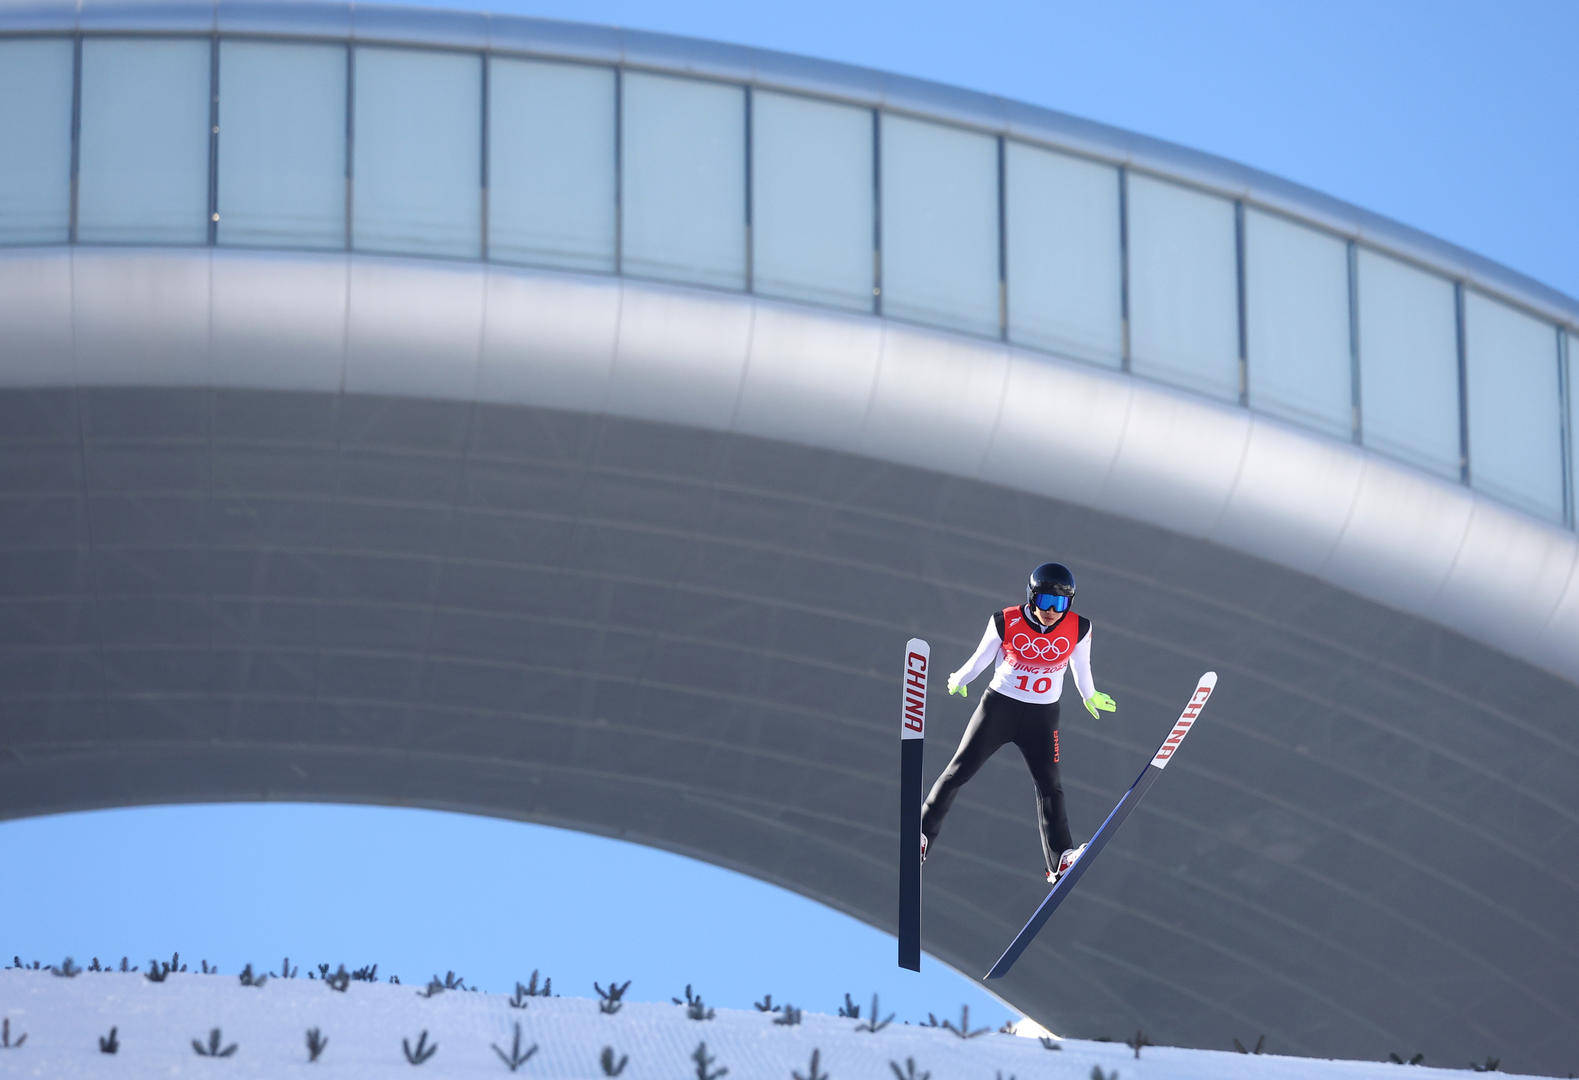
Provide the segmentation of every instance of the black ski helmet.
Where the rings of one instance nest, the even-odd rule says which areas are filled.
[[[1045,594],[1072,599],[1076,591],[1076,583],[1072,573],[1064,564],[1049,562],[1037,566],[1031,573],[1027,588],[1027,604],[1034,610],[1047,610],[1036,605],[1035,597],[1039,594]],[[1068,610],[1068,601],[1062,608],[1054,610]]]

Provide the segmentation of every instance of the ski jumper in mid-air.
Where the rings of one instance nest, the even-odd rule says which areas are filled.
[[[1066,670],[1072,670],[1080,698],[1093,717],[1116,710],[1114,699],[1095,689],[1090,671],[1091,623],[1070,608],[1076,584],[1067,566],[1045,562],[1031,573],[1024,605],[1006,608],[991,617],[976,652],[948,678],[948,693],[966,696],[968,683],[996,660],[994,676],[967,725],[958,748],[932,788],[922,811],[922,856],[923,862],[959,789],[1007,742],[1016,743],[1029,768],[1036,788],[1039,826],[1048,883],[1056,880],[1079,856],[1086,845],[1075,846],[1067,818],[1059,774],[1059,702]]]

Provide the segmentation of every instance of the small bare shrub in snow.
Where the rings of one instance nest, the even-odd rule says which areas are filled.
[[[685,999],[671,998],[674,1004],[686,1004],[687,1008],[686,1014],[690,1019],[699,1021],[715,1019],[716,1011],[705,1006],[705,1002],[700,996],[693,993],[691,984],[687,984],[685,990]]]
[[[696,1064],[696,1080],[718,1080],[729,1073],[728,1067],[713,1071],[709,1070],[716,1058],[707,1054],[705,1042],[700,1042],[692,1057]]]
[[[795,1026],[800,1024],[802,1019],[802,1010],[787,1003],[783,1007],[782,1014],[773,1021],[775,1025],[788,1026]]]
[[[524,985],[517,982],[517,992],[526,996],[541,996],[546,998],[551,996],[551,978],[544,978],[542,989],[538,989],[538,970],[534,969],[528,983]]]
[[[778,1012],[781,1007],[772,1005],[772,998],[771,994],[767,994],[762,1002],[754,1002],[754,1007],[761,1012]]]
[[[239,977],[239,981],[242,986],[262,987],[266,982],[269,977],[267,974],[260,976],[254,976],[252,966],[249,962]]]
[[[221,1029],[215,1028],[210,1031],[209,1042],[207,1049],[196,1039],[191,1040],[194,1049],[199,1056],[224,1057],[230,1057],[237,1051],[238,1045],[234,1043],[222,1050],[220,1048],[222,1041]]]
[[[118,1051],[119,1047],[117,1036],[117,1027],[112,1027],[108,1037],[100,1036],[98,1040],[101,1053],[114,1054]]]
[[[21,1047],[27,1038],[26,1033],[21,1034],[14,1044],[10,1040],[9,1017],[0,1020],[0,1049],[16,1049]]]
[[[282,970],[276,977],[293,979],[297,977],[298,968],[294,968],[290,964],[287,956],[282,963]]]
[[[13,956],[13,964],[9,966],[23,970],[40,970],[41,964],[35,960],[30,968],[20,960],[19,956]]]
[[[1137,1030],[1135,1036],[1130,1040],[1125,1043],[1133,1049],[1135,1058],[1139,1060],[1141,1049],[1146,1046],[1155,1046],[1144,1034],[1142,1030]]]
[[[440,982],[436,974],[432,977],[425,991],[418,991],[419,996],[431,998],[447,990],[466,990],[463,979],[457,978],[453,971],[448,971],[444,981]]]
[[[628,1055],[622,1055],[616,1064],[612,1046],[604,1046],[599,1060],[605,1076],[616,1077],[623,1071],[629,1060]]]
[[[1488,1056],[1484,1064],[1470,1063],[1471,1069],[1476,1072],[1494,1072],[1499,1071],[1500,1063],[1500,1059],[1494,1058]]]
[[[1257,1041],[1253,1050],[1249,1049],[1236,1038],[1233,1039],[1234,1045],[1237,1051],[1242,1054],[1262,1054],[1266,1037],[1263,1033]]]
[[[523,1053],[521,1049],[521,1024],[517,1021],[514,1026],[514,1040],[511,1054],[507,1056],[496,1044],[491,1044],[496,1053],[512,1073],[529,1060],[538,1051],[538,1045],[534,1043],[530,1048]]]
[[[377,965],[360,968],[353,972],[348,972],[343,963],[339,964],[336,972],[330,972],[328,963],[319,963],[317,979],[330,983],[354,981],[377,982],[376,975]],[[334,989],[343,990],[342,986],[335,985]],[[309,971],[309,980],[316,977]]]
[[[819,1065],[820,1051],[814,1048],[811,1057],[807,1074],[803,1076],[798,1072],[792,1070],[793,1080],[829,1080],[828,1074],[819,1072]]]
[[[322,1036],[320,1029],[315,1027],[306,1032],[306,1041],[309,1052],[309,1062],[315,1062],[326,1047],[329,1040]]]
[[[436,1042],[429,1048],[427,1044],[428,1033],[425,1028],[420,1035],[419,1041],[414,1050],[408,1040],[403,1038],[402,1043],[407,1061],[414,1065],[421,1065],[431,1058],[436,1052],[438,1047]]]
[[[612,979],[606,992],[599,983],[595,982],[594,987],[600,998],[599,1006],[600,1012],[606,1015],[612,1015],[617,1013],[623,1005],[622,997],[630,985],[629,979],[622,985],[616,985]]]
[[[1055,1039],[1048,1037],[1039,1037],[1039,1040],[1044,1049],[1051,1051],[1062,1051],[1062,1046]]]
[[[1090,1080],[1118,1080],[1118,1073],[1116,1069],[1110,1073],[1104,1073],[1100,1066],[1094,1066],[1090,1075]]]
[[[890,1066],[898,1080],[929,1080],[931,1072],[918,1072],[913,1058],[906,1057],[906,1070],[901,1071],[897,1062],[890,1060]]]
[[[856,1026],[855,1030],[861,1032],[878,1033],[893,1020],[894,1013],[890,1013],[888,1017],[880,1022],[877,1018],[879,1014],[878,995],[874,993],[871,1006],[868,1022]],[[860,1010],[855,1009],[857,1016]]]
[[[347,992],[351,976],[342,963],[334,974],[326,974],[323,980],[331,989],[343,993]]]
[[[68,955],[63,964],[49,969],[52,973],[58,977],[75,977],[81,973],[82,969],[75,966],[72,958]]]
[[[844,1003],[839,1010],[839,1016],[843,1017],[859,1019],[861,1014],[859,1006],[855,1005],[849,993],[847,991],[844,995]]]
[[[1424,1062],[1424,1057],[1423,1053],[1418,1053],[1406,1061],[1396,1053],[1390,1052],[1389,1057],[1391,1062],[1397,1064],[1420,1065]]]
[[[969,1017],[968,1006],[962,1005],[961,1023],[957,1027],[947,1020],[932,1026],[940,1026],[955,1033],[959,1038],[966,1039],[974,1038],[988,1033],[992,1029],[985,1027],[974,1030],[969,1029]]]

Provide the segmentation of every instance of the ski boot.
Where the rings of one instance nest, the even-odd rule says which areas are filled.
[[[1062,874],[1068,870],[1084,851],[1087,845],[1083,843],[1077,847],[1065,850],[1060,857],[1057,870],[1047,872],[1047,880],[1049,884],[1055,883]]]

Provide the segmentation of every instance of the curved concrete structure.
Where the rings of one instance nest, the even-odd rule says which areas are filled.
[[[890,319],[627,278],[386,256],[72,245],[0,252],[0,321],[10,343],[1,372],[0,816],[155,802],[286,799],[419,805],[559,824],[659,845],[776,882],[886,929],[893,920],[895,673],[904,639],[926,635],[943,663],[957,664],[1034,563],[1053,556],[1074,566],[1096,634],[1094,671],[1122,711],[1100,722],[1065,713],[1065,779],[1075,831],[1088,833],[1146,759],[1201,669],[1221,672],[1209,722],[1043,937],[995,992],[1052,1028],[1082,1036],[1144,1028],[1157,1042],[1222,1047],[1263,1033],[1275,1052],[1376,1057],[1422,1050],[1440,1065],[1498,1055],[1509,1069],[1567,1070],[1576,1055],[1579,762],[1579,552],[1574,533],[1356,445],[1133,375]],[[1029,781],[1005,754],[964,791],[928,866],[924,947],[968,974],[984,970],[1042,893]],[[928,779],[940,770],[968,707],[935,702]],[[1515,299],[1567,321],[1573,302],[1529,291]]]

